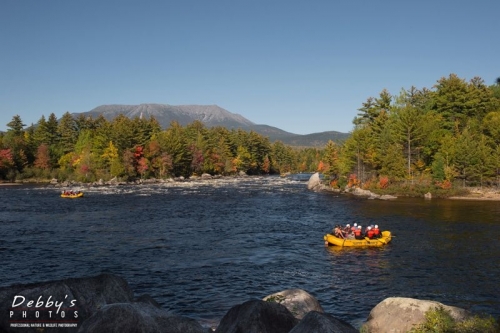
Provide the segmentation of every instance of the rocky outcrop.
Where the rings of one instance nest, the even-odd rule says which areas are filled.
[[[412,329],[415,325],[422,324],[425,320],[425,312],[431,309],[441,306],[450,313],[453,318],[458,321],[462,321],[470,316],[469,312],[460,308],[444,305],[441,303],[433,301],[421,300],[411,298],[391,297],[382,301],[371,310],[367,322],[362,326],[366,331],[372,333],[384,333],[389,332],[400,333],[407,332]]]
[[[273,302],[268,302],[260,300],[251,300],[235,306],[230,309],[222,319],[215,332],[218,333],[262,333],[266,332],[271,333],[287,333],[299,322],[286,307],[280,304]]]
[[[104,306],[100,310],[83,322],[77,333],[99,333],[103,332],[112,333],[133,333],[137,332],[152,333],[206,333],[207,331],[198,322],[193,319],[170,314],[167,311],[146,303],[118,303]]]
[[[397,199],[397,197],[390,195],[379,195],[368,190],[362,189],[358,187],[355,187],[351,188],[347,188],[346,191],[356,196],[368,197],[366,198],[371,199],[390,200]]]
[[[263,300],[265,301],[276,302],[280,304],[285,306],[297,319],[302,319],[305,315],[311,311],[324,312],[320,304],[317,299],[305,291],[301,289],[289,289],[266,296]]]
[[[133,301],[133,293],[125,280],[119,277],[109,274],[103,274],[95,277],[63,280],[23,285],[16,285],[0,289],[0,314],[12,313],[12,316],[0,316],[0,331],[4,330],[8,332],[11,322],[27,320],[51,320],[55,322],[65,320],[70,321],[79,327],[82,322],[107,304],[129,302]],[[75,328],[54,327],[54,332],[74,332]],[[38,332],[36,327],[23,328],[23,332]],[[34,302],[29,306],[30,301]],[[51,332],[50,328],[46,332]]]
[[[336,318],[328,314],[322,313],[315,311],[311,311],[288,333],[301,333],[305,332],[310,333],[358,333],[359,331],[352,326],[346,322]]]
[[[317,191],[325,190],[326,188],[321,182],[321,180],[319,175],[320,174],[316,172],[310,177],[308,182],[307,185],[308,190]]]

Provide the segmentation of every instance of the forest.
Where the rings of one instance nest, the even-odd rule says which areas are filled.
[[[333,188],[351,185],[382,189],[398,184],[431,186],[444,189],[467,186],[499,185],[500,167],[500,78],[490,86],[477,76],[467,81],[451,74],[438,80],[433,87],[418,89],[413,86],[394,95],[384,89],[375,97],[368,97],[358,110],[349,138],[342,142],[330,142],[323,148],[300,148],[288,146],[279,141],[273,142],[256,132],[205,126],[198,120],[184,127],[173,121],[168,128],[162,129],[154,118],[144,119],[119,116],[110,121],[101,116],[94,119],[82,116],[75,118],[67,112],[59,119],[52,113],[46,118],[42,115],[37,123],[27,126],[17,114],[7,125],[8,131],[0,134],[0,179],[8,181],[39,181],[53,178],[89,182],[116,177],[123,180],[154,178],[185,177],[207,173],[213,175],[230,175],[242,172],[251,175],[308,172],[322,172]]]

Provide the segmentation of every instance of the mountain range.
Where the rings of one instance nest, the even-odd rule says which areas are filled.
[[[87,112],[77,113],[72,114],[75,118],[81,115],[90,116],[95,119],[100,115],[110,121],[121,114],[129,118],[141,117],[146,118],[154,117],[159,123],[163,129],[167,128],[172,121],[176,121],[181,125],[185,126],[196,120],[200,121],[207,127],[221,126],[230,129],[235,129],[240,128],[246,131],[254,131],[264,136],[267,136],[271,142],[281,141],[285,144],[292,146],[307,147],[324,147],[329,140],[336,142],[344,141],[350,134],[334,131],[330,131],[303,135],[287,132],[278,128],[266,125],[256,124],[242,116],[238,114],[232,113],[216,105],[183,105],[153,104],[127,105],[101,105]]]

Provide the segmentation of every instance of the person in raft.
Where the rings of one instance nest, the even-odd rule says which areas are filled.
[[[341,226],[340,225],[336,225],[334,229],[333,230],[334,235],[339,238],[345,238],[345,236],[344,231],[343,231]]]
[[[370,238],[368,239],[373,239],[374,237],[374,232],[371,226],[368,226],[365,232],[365,237]]]
[[[355,239],[359,240],[364,239],[364,236],[362,232],[362,226],[360,225],[358,225],[354,232],[355,238]]]

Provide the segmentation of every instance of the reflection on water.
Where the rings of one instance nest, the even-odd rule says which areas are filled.
[[[366,319],[371,309],[386,297],[399,296],[433,300],[500,316],[500,266],[497,259],[500,254],[500,204],[493,202],[467,202],[446,200],[400,199],[389,201],[359,199],[337,194],[309,192],[303,179],[272,177],[256,177],[164,184],[88,188],[83,199],[65,200],[60,198],[58,189],[41,186],[25,186],[0,190],[0,259],[3,265],[0,275],[1,285],[93,275],[110,271],[125,278],[137,294],[148,293],[164,307],[178,314],[192,317],[204,322],[217,322],[233,305],[289,288],[302,288],[316,297],[326,311],[357,326]],[[377,224],[384,230],[392,230],[394,237],[386,247],[368,249],[324,247],[323,235],[335,225],[355,222],[362,225]]]

